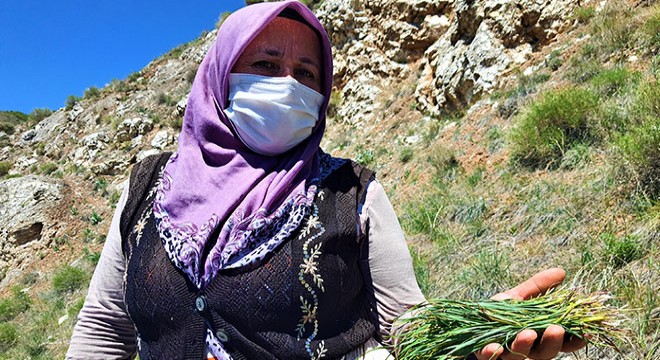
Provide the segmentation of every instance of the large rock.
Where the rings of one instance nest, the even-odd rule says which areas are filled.
[[[45,178],[33,176],[14,178],[0,181],[0,272],[5,272],[8,268],[17,269],[34,259],[39,250],[43,250],[47,245],[43,235],[44,231],[54,223],[47,216],[48,211],[58,206],[62,198],[61,185]]]
[[[86,136],[82,139],[82,144],[83,146],[77,149],[74,154],[74,159],[75,163],[79,165],[85,162],[94,160],[99,152],[106,148],[109,138],[103,130],[99,132],[93,133]]]
[[[316,12],[330,35],[335,59],[335,83],[344,100],[336,112],[342,120],[351,123],[376,120],[369,112],[377,104],[380,92],[390,84],[413,75],[413,67],[420,66],[421,74],[416,96],[421,109],[437,115],[445,110],[469,106],[498,85],[500,80],[512,67],[529,59],[533,52],[552,41],[558,32],[573,22],[569,16],[577,2],[570,0],[522,0],[518,2],[507,0],[382,0],[367,1],[349,0],[327,0],[318,5]]]
[[[455,9],[449,29],[442,35],[438,41],[426,50],[422,64],[423,72],[416,92],[417,98],[423,109],[436,114],[448,109],[462,108],[472,104],[484,93],[488,93],[497,86],[501,77],[509,68],[511,64],[523,62],[535,50],[552,41],[560,30],[570,24],[570,14],[577,3],[570,0],[523,0],[519,2],[512,2],[508,0],[482,0],[478,1],[458,0],[455,4]]]
[[[72,108],[68,113],[67,116],[68,120],[75,120],[85,109],[79,104],[75,104]]]
[[[115,136],[115,141],[120,142],[129,141],[138,136],[143,135],[149,132],[153,127],[153,123],[150,119],[141,117],[137,117],[133,118],[129,118],[122,121],[117,128],[117,132]]]
[[[346,100],[336,110],[336,115],[341,121],[357,125],[377,120],[373,114],[383,89],[392,83],[409,77],[412,73],[411,63],[423,56],[425,49],[432,44],[445,32],[449,25],[449,21],[445,13],[450,10],[450,1],[441,1],[419,0],[415,1],[393,0],[381,0],[365,2],[354,0],[324,1],[318,5],[317,14],[330,35],[333,47],[335,83],[341,92],[341,98]]]
[[[160,130],[154,137],[151,142],[151,146],[155,148],[163,150],[164,149],[175,142],[175,140],[174,136],[170,134],[167,130]]]

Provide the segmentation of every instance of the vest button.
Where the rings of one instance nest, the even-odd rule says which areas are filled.
[[[219,330],[217,330],[216,335],[217,338],[220,342],[225,343],[229,341],[229,337],[227,333],[221,329]]]
[[[205,311],[207,307],[207,301],[204,295],[201,295],[197,297],[195,301],[195,306],[198,312],[200,312],[200,313]]]

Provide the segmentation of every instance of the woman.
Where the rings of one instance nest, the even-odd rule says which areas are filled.
[[[318,148],[325,128],[325,114],[332,85],[331,47],[326,32],[310,10],[297,1],[257,4],[241,9],[226,19],[218,33],[218,38],[200,66],[192,88],[176,155],[150,158],[136,166],[117,208],[109,235],[73,334],[67,358],[128,358],[138,351],[141,359],[160,358],[277,359],[357,358],[365,353],[372,358],[387,358],[388,352],[378,346],[390,336],[393,319],[424,299],[414,279],[411,259],[392,207],[372,172],[344,159],[331,158]],[[562,345],[563,329],[549,328],[535,348],[536,332],[522,332],[507,353],[494,343],[476,355],[480,358],[522,359],[527,353],[544,359],[556,355]],[[531,279],[502,296],[532,296],[563,280],[563,271],[552,270]]]

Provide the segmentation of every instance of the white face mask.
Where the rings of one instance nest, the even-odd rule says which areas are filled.
[[[254,152],[264,155],[279,155],[291,149],[306,139],[311,133],[316,124],[320,107],[324,100],[324,96],[317,92],[303,85],[291,77],[272,77],[248,74],[229,74],[229,105],[225,112],[242,142]]]

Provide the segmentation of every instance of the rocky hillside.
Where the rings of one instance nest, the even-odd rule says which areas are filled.
[[[354,158],[378,171],[409,236],[420,284],[428,296],[487,296],[541,268],[560,265],[577,275],[584,266],[602,266],[629,289],[651,298],[626,297],[622,302],[648,312],[633,329],[638,332],[632,358],[653,358],[650,348],[658,343],[658,267],[651,259],[657,253],[660,230],[658,195],[653,188],[659,172],[651,166],[650,178],[631,190],[626,177],[617,177],[614,141],[624,135],[599,135],[560,147],[560,154],[545,162],[526,163],[533,150],[522,150],[514,135],[536,104],[545,102],[544,93],[564,88],[593,86],[590,79],[600,72],[584,67],[588,60],[607,69],[622,67],[637,75],[640,94],[657,94],[658,42],[658,6],[646,1],[504,0],[326,0],[315,3],[315,11],[331,36],[335,62],[335,83],[323,148],[335,155]],[[167,53],[124,80],[117,80],[102,89],[89,88],[82,98],[70,97],[65,108],[59,109],[37,123],[17,122],[0,133],[0,283],[2,299],[24,299],[26,305],[4,316],[0,302],[0,322],[14,328],[14,340],[4,342],[0,325],[0,349],[15,357],[26,357],[30,347],[61,358],[86,287],[65,282],[86,283],[97,259],[120,191],[132,165],[149,154],[175,149],[188,93],[197,68],[215,36],[214,30]],[[624,8],[632,35],[651,26],[649,44],[643,37],[620,48],[599,51],[595,41],[614,26],[606,16],[615,8]],[[603,102],[591,109],[610,108],[639,110],[636,94],[618,102],[631,80],[625,80],[616,94],[598,93]],[[613,259],[607,244],[625,244],[630,237],[639,252],[619,264],[597,259]],[[22,329],[22,322],[36,322],[30,308],[53,312],[39,321],[58,329],[42,334],[37,344],[27,339],[41,331],[31,325]],[[660,130],[659,110],[652,108],[635,123]],[[588,283],[595,288],[612,285],[599,278]],[[591,46],[592,59],[584,57],[586,46]],[[80,280],[71,274],[82,268]]]
[[[383,93],[402,81],[410,81],[415,91],[407,97],[416,103],[414,111],[432,116],[457,109],[465,109],[499,86],[514,67],[526,62],[575,22],[570,17],[575,1],[529,1],[515,5],[508,1],[484,1],[476,4],[466,1],[383,1],[324,1],[315,9],[333,39],[336,68],[336,94],[341,101],[333,103],[334,120],[365,129],[361,134],[365,135],[382,119]],[[51,209],[57,209],[82,187],[93,188],[95,183],[104,183],[105,191],[115,194],[132,164],[149,154],[174,148],[189,89],[196,69],[214,38],[215,32],[211,32],[190,43],[173,50],[122,81],[116,81],[99,91],[88,91],[85,98],[70,100],[67,107],[56,111],[30,129],[21,129],[5,138],[0,160],[11,165],[6,174],[19,178],[3,182],[1,217],[3,231],[0,238],[0,268],[5,275],[2,284],[7,285],[29,264],[47,250],[55,238],[66,236],[75,239],[77,235],[70,227],[76,223],[47,215]],[[104,209],[90,209],[86,212],[104,213],[106,220],[111,215]],[[336,138],[328,137],[327,142],[337,142]]]

